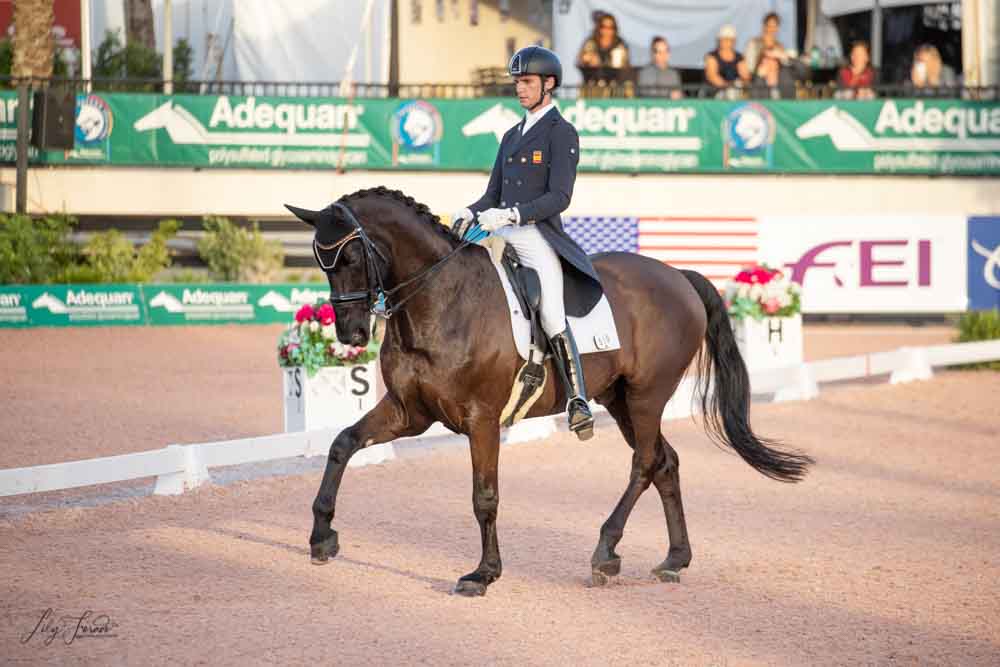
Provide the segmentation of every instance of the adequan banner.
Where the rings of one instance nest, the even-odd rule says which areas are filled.
[[[94,93],[77,98],[76,147],[71,151],[30,151],[33,163],[181,166],[185,167],[428,170],[490,170],[502,135],[521,118],[521,111],[511,99],[423,100],[216,96]],[[744,101],[633,99],[579,99],[559,101],[562,113],[578,130],[581,142],[580,170],[629,173],[722,172],[1000,174],[1000,103],[957,100],[797,101]],[[14,92],[1,92],[0,97],[0,161],[13,163],[16,107]]]
[[[66,326],[175,325],[242,323],[253,324],[291,323],[296,310],[305,303],[311,303],[328,298],[329,288],[325,283],[258,285],[220,284],[156,284],[134,285],[98,284],[76,285],[0,285],[0,327]]]
[[[99,285],[30,285],[0,286],[0,327],[124,325],[137,325],[145,323],[142,295],[138,285],[103,284]]]
[[[313,303],[328,296],[328,289],[321,285],[308,286],[224,284],[188,285],[166,284],[143,285],[149,324],[159,325],[236,323],[290,323],[296,310],[304,303]]]

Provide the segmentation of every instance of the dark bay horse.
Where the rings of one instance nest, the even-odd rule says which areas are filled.
[[[325,563],[339,552],[338,533],[331,528],[338,490],[348,459],[361,448],[424,432],[435,420],[470,439],[473,474],[472,506],[481,531],[482,557],[477,569],[459,579],[454,592],[480,596],[502,573],[497,537],[499,420],[521,362],[515,347],[503,289],[485,249],[460,243],[425,207],[399,192],[378,188],[351,194],[319,212],[288,207],[315,228],[315,257],[327,274],[336,313],[336,335],[342,343],[359,345],[367,342],[377,293],[384,292],[389,316],[379,362],[388,392],[370,412],[338,435],[331,446],[323,478],[312,508],[314,524],[310,539],[312,562]],[[606,253],[592,257],[613,310],[622,348],[583,356],[588,396],[608,408],[633,452],[631,473],[624,494],[602,527],[591,562],[594,581],[602,584],[621,570],[616,548],[634,504],[651,483],[661,495],[669,539],[669,554],[652,572],[663,581],[676,581],[691,559],[679,483],[678,456],[660,430],[663,410],[691,363],[696,360],[706,431],[716,442],[730,448],[761,474],[785,482],[799,481],[813,461],[805,455],[781,449],[754,434],[748,422],[750,387],[746,368],[737,348],[725,306],[714,286],[697,272],[679,271],[647,257],[626,253]],[[551,380],[527,416],[532,417],[562,412],[566,402],[560,382]]]

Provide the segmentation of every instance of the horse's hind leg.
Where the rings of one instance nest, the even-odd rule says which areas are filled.
[[[667,557],[662,563],[652,570],[652,574],[664,582],[679,582],[679,571],[689,565],[691,558],[691,554],[681,496],[679,480],[679,459],[676,452],[662,434],[658,434],[657,461],[652,481],[660,494],[666,518],[669,540],[669,549]]]
[[[591,559],[593,583],[603,585],[620,572],[621,557],[614,550],[623,535],[626,522],[637,500],[653,481],[656,462],[658,428],[663,406],[646,401],[627,400],[624,395],[624,388],[619,386],[614,396],[606,402],[601,400],[615,419],[627,442],[633,449],[632,467],[627,488],[610,516],[601,527],[599,541]]]

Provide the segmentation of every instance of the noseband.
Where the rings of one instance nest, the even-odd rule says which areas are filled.
[[[392,288],[386,290],[378,260],[388,268],[390,262],[368,236],[349,207],[340,202],[335,202],[331,205],[340,212],[353,229],[350,233],[331,245],[323,245],[313,238],[313,248],[314,256],[322,270],[328,274],[335,270],[338,261],[345,247],[354,241],[360,241],[362,245],[367,284],[367,290],[335,294],[331,289],[330,302],[334,305],[351,305],[363,303],[373,315],[380,315],[388,319],[395,313],[400,311],[408,300],[419,293],[423,284],[460,250],[469,245],[470,241],[463,241],[445,257]],[[392,299],[401,289],[418,282],[417,289],[410,294],[396,301]],[[328,265],[324,262],[320,254],[320,250],[327,252],[336,252],[333,262]]]

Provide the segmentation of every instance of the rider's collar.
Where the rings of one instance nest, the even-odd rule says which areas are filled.
[[[522,134],[526,134],[528,130],[555,106],[554,101],[550,101],[550,102],[534,111],[526,111],[524,123],[522,129]]]

